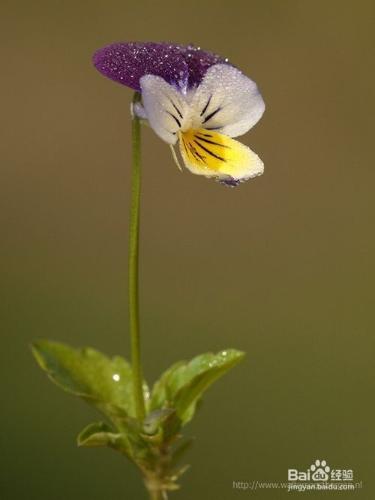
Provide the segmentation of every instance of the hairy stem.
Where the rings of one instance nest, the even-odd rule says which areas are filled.
[[[159,490],[155,491],[150,491],[150,500],[167,500],[167,496],[166,495],[163,491]]]
[[[139,240],[139,219],[140,199],[141,177],[141,126],[139,118],[133,114],[132,121],[132,163],[131,186],[130,222],[129,231],[129,259],[128,263],[129,269],[129,319],[131,346],[131,358],[132,364],[133,386],[136,414],[138,420],[143,420],[145,416],[145,404],[143,392],[143,378],[141,362],[140,343],[139,306],[139,283],[138,270]],[[133,103],[139,102],[140,94],[134,93]]]
[[[150,496],[150,500],[168,500],[168,495],[166,490],[162,485],[157,483],[158,482],[151,481],[153,482],[146,482],[145,484]]]

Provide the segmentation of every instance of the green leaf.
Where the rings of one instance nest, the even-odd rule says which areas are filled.
[[[77,438],[77,443],[79,447],[109,447],[121,452],[131,458],[131,446],[123,433],[115,433],[112,428],[103,422],[91,423],[85,428],[82,431]]]
[[[172,395],[169,390],[169,381],[173,373],[179,368],[183,366],[186,366],[186,362],[181,361],[174,364],[168,369],[164,372],[158,381],[156,381],[153,387],[150,404],[150,410],[157,410],[166,406],[170,406]]]
[[[244,353],[233,349],[229,349],[216,354],[208,353],[197,356],[187,363],[183,362],[174,365],[162,375],[160,379],[154,386],[152,393],[151,404],[151,408],[162,407],[172,407],[176,409],[176,412],[182,424],[186,424],[193,416],[195,412],[197,402],[212,383],[222,376],[243,359]]]
[[[112,437],[116,435],[113,430],[110,426],[103,422],[98,422],[90,424],[85,428],[80,433],[77,438],[77,442],[78,446],[94,447],[97,446],[108,446],[111,441]]]
[[[117,356],[111,359],[99,352],[91,348],[75,349],[65,344],[43,340],[38,340],[32,344],[32,351],[40,367],[45,370],[52,381],[67,392],[80,397],[97,408],[112,419],[118,421],[125,418],[135,416],[134,402],[132,388],[132,374],[130,364],[122,358]]]

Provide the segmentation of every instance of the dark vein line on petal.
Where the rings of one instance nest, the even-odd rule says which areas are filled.
[[[170,101],[172,105],[177,112],[180,118],[183,119],[183,116],[181,112],[174,102],[173,102],[171,98]]]
[[[201,135],[195,135],[196,138],[200,140],[210,144],[215,145],[229,149],[230,149],[230,147],[224,144],[219,143],[212,141],[200,136]],[[210,137],[212,137],[211,135]]]
[[[182,143],[183,141],[184,148],[188,157],[190,157],[190,153],[188,149],[184,138],[182,138]]]
[[[172,117],[173,117],[179,127],[180,129],[181,127],[181,123],[179,119],[172,113],[168,111],[165,112],[167,113]]]
[[[212,95],[211,95],[208,100],[206,104],[200,114],[201,117],[206,111],[209,105],[212,98]]]
[[[192,154],[197,160],[202,162],[205,163],[204,158],[196,149],[190,142],[188,144]]]
[[[202,149],[209,154],[217,159],[222,160],[220,161],[226,162],[225,158],[223,158],[217,155],[211,151],[201,144],[195,139],[194,138],[194,142]]]
[[[223,108],[219,107],[217,109],[212,112],[206,117],[202,123],[203,123],[203,124],[207,122],[217,114],[217,113]]]

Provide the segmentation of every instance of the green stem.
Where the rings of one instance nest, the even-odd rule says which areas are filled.
[[[139,301],[138,270],[139,238],[139,219],[141,176],[141,124],[139,119],[135,114],[132,118],[132,163],[131,186],[130,220],[129,233],[129,259],[128,263],[129,269],[129,320],[131,344],[131,353],[134,397],[135,403],[136,416],[139,421],[143,420],[145,416],[145,404],[143,390],[143,378],[140,351]],[[134,93],[133,103],[140,101],[140,94]]]

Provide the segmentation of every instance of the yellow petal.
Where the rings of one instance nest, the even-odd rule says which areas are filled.
[[[263,163],[260,159],[251,149],[239,142],[227,136],[208,129],[191,129],[185,132],[179,132],[179,140],[180,151],[186,167],[194,174],[203,175],[207,177],[215,177],[223,180],[228,179],[241,180],[245,180],[262,174],[264,169]]]

